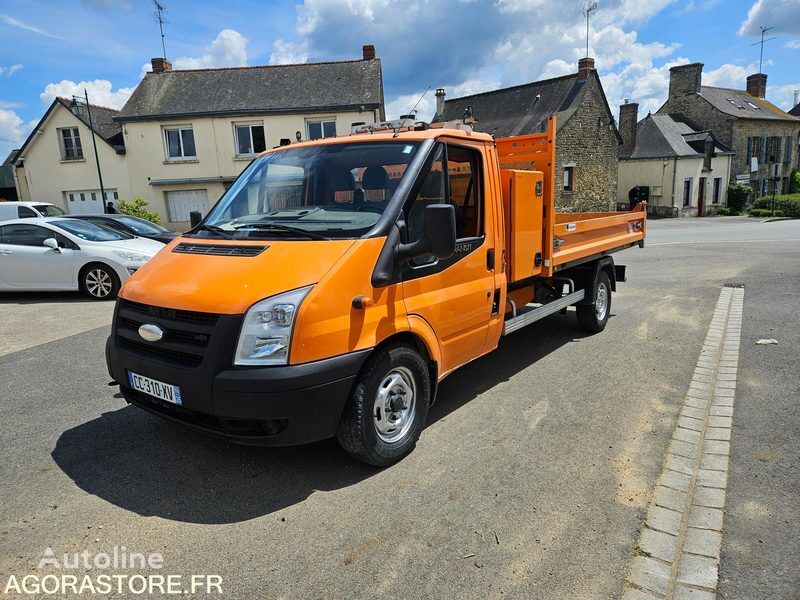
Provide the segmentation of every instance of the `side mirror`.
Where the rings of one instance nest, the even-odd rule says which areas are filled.
[[[60,252],[60,248],[59,248],[57,240],[54,238],[47,238],[43,240],[43,245],[49,248],[50,248],[56,252]]]
[[[202,220],[202,216],[200,211],[190,211],[190,222],[191,228],[193,228],[200,224]]]
[[[442,260],[450,257],[455,253],[456,239],[455,211],[453,206],[448,204],[433,204],[426,207],[423,214],[423,234],[420,240],[407,244],[399,244],[397,251],[397,257],[403,262],[427,254],[431,254],[436,258]]]

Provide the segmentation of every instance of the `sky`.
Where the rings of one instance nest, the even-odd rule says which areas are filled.
[[[271,64],[360,58],[362,44],[374,44],[382,61],[387,117],[407,113],[416,103],[421,119],[433,116],[435,88],[445,87],[450,98],[576,72],[578,59],[586,54],[586,25],[580,0],[230,0],[207,2],[199,0],[164,0],[167,56],[177,69]],[[800,0],[599,0],[590,22],[589,55],[593,56],[613,111],[626,98],[640,103],[640,116],[658,109],[666,99],[670,66],[690,62],[704,62],[703,84],[744,89],[747,75],[758,72],[760,26],[773,28],[766,37],[776,37],[765,44],[763,69],[768,75],[767,98],[785,110],[792,108],[793,90],[800,90]],[[121,109],[148,67],[150,58],[161,55],[161,38],[150,0],[0,0],[0,159],[22,143],[55,97],[89,92],[90,102]]]

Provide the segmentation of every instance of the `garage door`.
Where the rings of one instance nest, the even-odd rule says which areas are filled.
[[[101,193],[98,188],[97,190],[83,190],[63,192],[67,209],[70,214],[96,214],[105,212],[101,199]],[[106,188],[106,198],[110,201],[115,201],[119,198],[116,189],[112,189]]]
[[[169,218],[171,222],[176,222],[189,221],[191,211],[199,211],[204,217],[208,210],[208,194],[206,189],[199,190],[171,191],[166,192],[166,201],[168,209]]]

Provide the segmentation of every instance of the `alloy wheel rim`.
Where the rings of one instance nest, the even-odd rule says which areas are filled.
[[[97,268],[89,271],[86,276],[85,281],[87,289],[91,295],[98,298],[102,298],[107,296],[110,294],[113,287],[113,282],[111,277],[105,270]]]
[[[416,385],[414,377],[410,370],[405,367],[396,367],[385,376],[378,387],[373,406],[373,422],[377,436],[386,443],[397,443],[405,438],[413,425],[416,409]]]
[[[608,292],[605,283],[601,283],[598,287],[595,304],[595,309],[597,318],[600,322],[605,318],[608,307]]]

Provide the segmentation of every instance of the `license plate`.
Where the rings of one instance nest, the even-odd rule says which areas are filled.
[[[136,390],[168,402],[178,405],[182,405],[181,395],[178,386],[172,385],[128,371],[128,376],[131,387]]]

